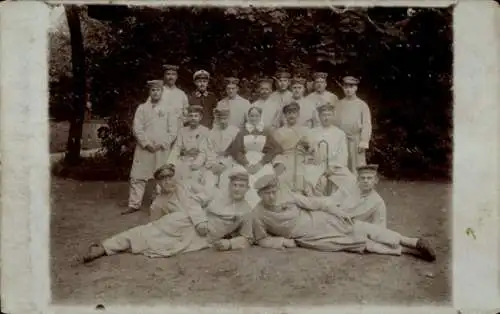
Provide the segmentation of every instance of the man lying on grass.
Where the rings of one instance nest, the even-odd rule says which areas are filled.
[[[330,201],[328,197],[308,197],[298,193],[293,193],[285,186],[281,186],[275,176],[267,175],[257,181],[254,186],[262,200],[253,211],[253,238],[259,246],[271,248],[283,248],[297,246],[324,251],[342,251],[362,253],[366,252],[389,255],[412,254],[431,262],[435,260],[435,253],[427,240],[407,237],[381,226],[354,219],[334,203]]]
[[[182,198],[181,210],[167,214],[150,223],[133,228],[111,237],[98,244],[92,244],[87,254],[83,258],[83,262],[86,263],[106,255],[111,255],[123,252],[130,252],[134,254],[142,254],[149,257],[167,257],[183,253],[201,250],[212,246],[220,250],[239,249],[249,247],[252,235],[250,220],[246,218],[251,209],[245,199],[245,195],[249,188],[249,175],[242,169],[236,169],[229,176],[230,182],[227,194],[211,202],[206,210],[202,208],[197,200],[188,196]],[[168,189],[177,189],[179,185],[172,186],[170,183],[175,173],[173,166],[165,166],[156,171],[155,178],[163,182],[162,186]],[[236,237],[228,239],[222,238],[236,233]]]

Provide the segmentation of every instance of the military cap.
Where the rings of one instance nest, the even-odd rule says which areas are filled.
[[[315,72],[313,75],[314,80],[319,79],[324,79],[326,80],[328,76],[329,75],[325,72]]]
[[[230,173],[229,176],[229,180],[231,181],[235,181],[235,180],[248,182],[249,180],[249,175],[245,168],[241,166],[236,166],[238,167],[233,168]]]
[[[291,85],[295,85],[297,84],[305,86],[306,81],[307,80],[301,77],[294,77],[292,80]]]
[[[147,81],[147,86],[151,88],[157,87],[162,88],[164,83],[163,80],[149,80],[151,81]]]
[[[278,155],[273,159],[272,164],[273,168],[276,168],[279,164],[285,165],[286,159],[287,158],[282,156],[284,155],[279,154],[281,155]]]
[[[334,111],[335,107],[330,103],[327,102],[327,103],[322,104],[316,107],[316,111],[317,109],[318,113],[321,113],[327,111]]]
[[[177,72],[179,68],[180,67],[176,65],[166,64],[167,65],[163,65],[163,69],[166,71],[172,71]]]
[[[291,75],[288,71],[284,70],[280,70],[276,72],[275,77],[276,79],[287,78],[291,78]]]
[[[165,164],[156,170],[154,174],[154,178],[158,180],[168,177],[173,177],[175,174],[175,166],[172,164]]]
[[[270,188],[278,186],[278,180],[276,176],[272,174],[268,174],[263,176],[257,180],[254,184],[254,189],[258,191],[262,191]]]
[[[259,84],[266,84],[266,83],[271,85],[273,84],[273,80],[271,78],[267,77],[262,77],[264,78],[259,79]]]
[[[219,102],[214,110],[214,114],[220,116],[225,116],[229,115],[230,111],[230,108],[227,102]]]
[[[347,85],[358,85],[359,83],[359,79],[356,78],[352,76],[347,76],[343,78],[343,83]]]
[[[300,112],[300,105],[295,101],[293,101],[289,103],[284,105],[282,109],[283,114],[284,113],[294,111],[298,112],[299,110]]]
[[[374,172],[374,173],[378,172],[378,170],[379,166],[376,164],[366,164],[368,165],[363,165],[356,168],[356,169],[358,173],[365,172]]]
[[[204,79],[208,80],[210,79],[210,75],[208,71],[204,70],[197,70],[193,75],[193,80],[196,81],[198,79]]]
[[[238,78],[234,77],[228,77],[224,79],[226,85],[235,84],[233,85],[238,85],[240,81]]]
[[[261,107],[256,106],[252,106],[248,109],[247,114],[249,114],[253,111],[255,110],[256,111],[260,114],[262,114],[263,111]]]
[[[190,113],[203,113],[203,107],[198,105],[189,105],[187,109],[187,112]]]

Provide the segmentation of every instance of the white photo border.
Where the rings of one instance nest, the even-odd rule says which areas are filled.
[[[50,231],[50,192],[48,110],[48,54],[49,4],[90,4],[242,6],[303,6],[314,7],[337,6],[375,6],[446,7],[458,1],[443,0],[315,1],[217,1],[213,0],[169,1],[73,1],[22,1],[4,2],[0,4],[0,98],[0,126],[0,150],[2,158],[1,179],[2,210],[1,221],[1,277],[2,311],[10,314],[51,313],[84,313],[95,312],[94,306],[57,306],[51,304],[49,239]],[[453,307],[378,307],[368,306],[282,307],[244,307],[232,305],[208,305],[204,307],[172,307],[118,306],[106,305],[106,313],[330,313],[454,313],[460,309],[462,313],[496,313],[495,309],[500,308],[499,273],[500,244],[498,227],[499,155],[498,134],[500,71],[500,10],[495,1],[461,0],[454,9],[454,146],[453,203],[452,262],[453,266],[452,295]]]

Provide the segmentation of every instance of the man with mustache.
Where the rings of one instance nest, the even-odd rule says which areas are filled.
[[[146,102],[138,107],[134,116],[133,125],[133,133],[137,141],[134,153],[134,157],[130,174],[130,188],[128,205],[128,209],[121,213],[125,215],[139,211],[142,204],[143,199],[147,182],[152,179],[155,170],[163,164],[168,156],[172,143],[175,138],[174,132],[169,128],[167,108],[161,104],[163,92],[163,82],[159,80],[148,81],[150,96]]]

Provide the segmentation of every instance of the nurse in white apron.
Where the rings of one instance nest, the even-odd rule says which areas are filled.
[[[235,161],[240,165],[246,168],[250,176],[249,181],[251,188],[247,194],[247,200],[252,208],[257,205],[260,199],[253,187],[254,182],[261,177],[267,174],[274,174],[274,170],[271,163],[275,156],[282,153],[282,148],[275,140],[271,133],[271,131],[264,127],[262,120],[262,109],[258,107],[251,107],[248,111],[247,117],[248,119],[226,151],[226,154],[232,156]]]

